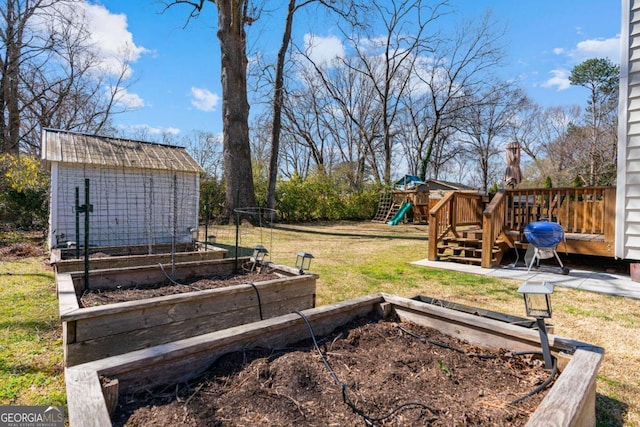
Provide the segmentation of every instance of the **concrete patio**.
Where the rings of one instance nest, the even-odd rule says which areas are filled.
[[[430,261],[426,259],[414,262],[411,264],[433,268],[449,270],[520,281],[532,280],[547,281],[559,286],[629,298],[640,299],[640,283],[632,281],[629,275],[577,269],[571,269],[568,275],[562,275],[558,265],[543,265],[538,268],[532,268],[529,273],[523,263],[516,266],[511,265],[492,268],[483,268],[479,266],[445,261]]]

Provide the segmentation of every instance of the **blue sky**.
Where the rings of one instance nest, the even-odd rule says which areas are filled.
[[[188,6],[177,6],[163,12],[163,5],[158,0],[103,0],[90,2],[85,7],[94,27],[94,39],[102,48],[104,55],[114,55],[122,51],[120,46],[128,45],[132,60],[127,89],[120,100],[133,110],[115,117],[115,123],[125,131],[143,128],[151,135],[164,132],[179,136],[188,134],[195,129],[217,133],[222,132],[219,46],[216,37],[216,17],[214,4],[207,1],[202,15],[185,25],[190,10]],[[619,64],[620,1],[614,0],[450,0],[451,5],[457,9],[456,16],[466,18],[479,17],[490,8],[495,21],[506,26],[505,44],[507,56],[502,74],[505,78],[517,79],[534,101],[544,106],[585,104],[587,93],[585,89],[568,85],[568,76],[573,66],[591,57],[606,57]],[[275,57],[283,26],[281,12],[286,6],[286,0],[268,0],[258,22],[248,29],[250,51]],[[320,19],[305,19],[298,21],[295,33],[296,42],[303,45],[305,35],[313,34],[321,49],[317,55],[335,53],[338,31],[324,17]]]

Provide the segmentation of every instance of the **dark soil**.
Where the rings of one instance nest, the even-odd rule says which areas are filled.
[[[114,426],[135,426],[365,426],[365,416],[373,426],[467,426],[523,426],[545,395],[544,390],[515,404],[511,402],[528,394],[550,376],[537,356],[512,354],[506,351],[492,353],[430,329],[411,324],[366,319],[355,322],[318,341],[326,360],[325,364],[309,339],[282,350],[252,349],[228,354],[219,358],[202,377],[189,383],[172,384],[120,398],[120,404],[114,416]],[[419,337],[403,331],[401,327]]]
[[[103,290],[99,289],[86,292],[80,297],[80,306],[86,307],[110,304],[121,302],[138,300],[148,298],[212,289],[282,278],[282,276],[274,273],[268,273],[246,272],[222,276],[216,276],[204,279],[195,280],[188,283],[175,284],[168,281],[152,285],[138,286],[134,288],[129,288],[107,289]]]

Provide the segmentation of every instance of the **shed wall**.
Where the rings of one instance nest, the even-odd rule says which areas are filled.
[[[67,163],[55,163],[56,174],[52,174],[51,195],[51,221],[50,246],[54,247],[58,242],[73,241],[84,245],[84,214],[80,214],[80,234],[76,236],[76,186],[79,190],[79,205],[85,204],[85,179],[89,179],[90,201],[94,209],[89,215],[89,246],[143,245],[148,244],[171,243],[175,232],[176,243],[190,241],[189,229],[198,225],[199,175],[192,172],[129,168],[99,167]]]
[[[616,230],[615,257],[640,260],[640,1],[634,0],[622,0],[621,49],[618,157],[618,166],[616,208]]]

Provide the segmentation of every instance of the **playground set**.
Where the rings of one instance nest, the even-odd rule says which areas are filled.
[[[463,185],[443,181],[433,180],[423,181],[413,175],[407,175],[395,182],[393,190],[384,191],[380,193],[380,199],[377,212],[371,222],[387,223],[394,226],[404,222],[412,222],[418,224],[427,224],[430,210],[439,202],[447,191],[471,190],[471,188]]]

